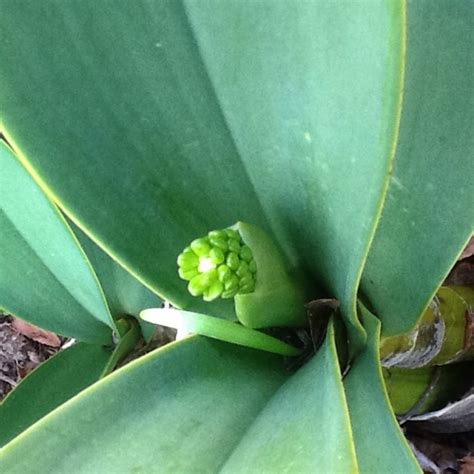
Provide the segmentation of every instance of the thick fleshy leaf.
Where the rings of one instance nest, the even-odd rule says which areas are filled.
[[[17,316],[40,327],[62,335],[71,336],[86,342],[111,343],[111,329],[114,325],[100,288],[90,265],[69,228],[60,214],[4,143],[0,143],[0,229],[0,307]]]
[[[472,381],[474,374],[474,363],[465,362],[433,367],[426,367],[411,369],[392,367],[388,369],[383,368],[385,386],[392,408],[396,415],[401,415],[404,422],[416,415],[439,409],[456,400],[472,387]]]
[[[253,423],[222,468],[223,473],[243,473],[247,472],[270,473],[288,472],[303,473],[314,473],[319,472],[334,473],[338,472],[345,473],[358,472],[349,418],[335,346],[333,326],[331,322],[327,337],[320,351],[285,383],[272,398]]]
[[[471,334],[472,328],[469,322],[469,316],[474,310],[474,288],[459,286],[442,286],[437,292],[435,297],[412,331],[403,334],[381,338],[380,351],[381,364],[385,367],[393,366],[409,368],[416,368],[430,365],[434,366],[450,364],[464,360],[474,360],[474,340]]]
[[[155,325],[146,322],[139,318],[139,314],[143,309],[153,307],[160,307],[161,301],[159,297],[148,289],[138,280],[101,249],[91,240],[75,225],[71,224],[73,230],[80,242],[83,249],[87,255],[99,280],[107,301],[108,306],[112,315],[116,320],[128,316],[133,316],[138,319],[143,334],[146,340],[150,338],[155,329]]]
[[[67,466],[73,466],[76,472],[214,472],[248,472],[259,463],[259,472],[279,472],[291,469],[295,472],[313,472],[322,466],[330,472],[355,472],[356,465],[347,412],[334,345],[332,328],[321,352],[302,369],[292,376],[283,368],[281,357],[199,337],[193,337],[150,354],[128,365],[79,395],[15,439],[0,452],[0,466],[7,472],[13,468],[25,474],[42,471],[63,473]]]
[[[107,364],[112,352],[100,346],[83,343],[79,343],[58,353],[39,366],[22,381],[3,401],[0,405],[0,447],[5,444],[45,415],[85,388],[98,380]]]
[[[361,342],[363,334],[355,314],[355,296],[359,275],[374,229],[390,164],[392,143],[398,131],[398,106],[403,66],[404,21],[402,3],[393,2],[389,5],[373,2],[370,7],[358,2],[272,2],[248,3],[236,1],[209,3],[207,8],[189,0],[185,5],[205,65],[226,122],[242,161],[277,238],[291,259],[318,279],[341,300],[341,309],[349,325],[351,336]]]
[[[216,473],[268,400],[289,375],[282,366],[282,357],[200,337],[192,337],[151,353],[115,372],[39,422],[0,451],[0,465],[2,472],[16,471],[24,474],[41,472],[60,473],[72,466],[76,472],[131,472],[136,471],[169,473],[197,471]]]
[[[359,354],[344,380],[344,384],[354,436],[354,440],[359,467],[361,473],[376,473],[389,472],[395,474],[409,474],[422,472],[399,427],[391,406],[385,389],[379,357],[380,322],[363,307],[360,307],[364,325],[368,333],[368,343],[363,352]]]
[[[355,297],[359,276],[380,210],[398,126],[404,35],[403,2],[374,2],[369,5],[351,1],[275,2],[207,1],[197,2],[128,2],[64,1],[51,5],[32,0],[13,5],[4,0],[0,22],[0,103],[3,129],[19,153],[72,219],[136,276],[180,307],[210,313],[209,305],[191,298],[176,274],[175,257],[188,242],[212,229],[221,228],[240,220],[260,225],[276,239],[290,263],[306,271],[308,279],[320,281],[340,299],[352,336],[361,344],[365,336],[355,314]],[[212,313],[232,316],[232,304],[212,303]]]
[[[474,71],[472,57],[472,2],[461,0],[434,2],[427,0],[408,1],[407,58],[402,117],[393,173],[382,217],[362,279],[362,289],[369,298],[377,316],[381,318],[383,335],[401,334],[413,328],[471,235],[474,223],[474,182],[472,178],[474,142],[472,131],[474,100],[472,81]]]

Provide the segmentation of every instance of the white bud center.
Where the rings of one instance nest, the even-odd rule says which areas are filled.
[[[198,268],[199,272],[203,273],[207,272],[216,268],[216,266],[213,262],[211,258],[207,257],[200,257],[199,260],[199,264]]]

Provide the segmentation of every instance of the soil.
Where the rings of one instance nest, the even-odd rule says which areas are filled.
[[[410,427],[404,432],[418,461],[426,474],[446,474],[450,473],[469,474],[474,474],[474,433],[441,434],[418,430],[414,427]]]
[[[0,400],[11,390],[17,385],[20,380],[24,377],[39,364],[44,361],[57,352],[58,348],[48,346],[35,341],[19,333],[13,326],[13,318],[9,315],[0,312]],[[62,338],[61,342],[65,343],[66,339]]]

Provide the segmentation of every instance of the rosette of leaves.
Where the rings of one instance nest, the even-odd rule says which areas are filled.
[[[0,471],[28,473],[47,472],[137,472],[357,472],[420,472],[387,401],[380,368],[379,337],[396,337],[413,329],[472,232],[472,9],[470,1],[310,2],[165,1],[97,2],[92,0],[53,2],[0,0],[0,61],[0,127],[31,180],[41,185],[27,194],[22,182],[5,177],[2,158],[2,267],[2,305],[31,322],[101,347],[113,343],[114,323],[108,313],[102,291],[116,297],[116,308],[140,291],[123,283],[115,269],[101,272],[84,255],[59,216],[46,218],[32,206],[44,191],[44,206],[59,207],[127,274],[177,307],[196,312],[211,307],[213,315],[230,320],[235,316],[230,300],[206,302],[191,295],[176,274],[176,257],[186,244],[209,229],[220,229],[240,219],[259,225],[281,251],[284,265],[261,263],[266,254],[240,229],[242,240],[251,248],[257,268],[254,292],[233,296],[240,321],[251,325],[296,324],[303,306],[284,279],[300,291],[303,287],[291,270],[299,272],[313,295],[321,288],[339,300],[354,356],[350,371],[342,379],[331,327],[321,350],[301,369],[289,374],[279,356],[201,337],[188,338],[145,356],[77,394],[77,385],[44,409],[51,412],[0,450]],[[92,362],[100,374],[99,357],[85,348],[80,366],[75,352],[43,368],[65,367],[48,387],[54,392]],[[43,394],[46,376],[14,389]],[[365,297],[375,317],[356,310],[358,295]],[[10,413],[22,413],[31,403]]]

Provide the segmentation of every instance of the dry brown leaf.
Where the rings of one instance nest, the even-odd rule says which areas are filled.
[[[474,287],[474,260],[471,256],[470,258],[456,263],[456,264],[448,276],[444,284],[447,285],[457,285]]]
[[[18,332],[23,335],[29,338],[42,344],[47,345],[53,347],[61,347],[61,341],[57,335],[53,333],[39,328],[18,318],[14,317],[11,323],[12,327]]]
[[[474,388],[468,392],[459,400],[448,405],[441,409],[415,416],[410,419],[410,423],[414,423],[425,430],[437,433],[453,433],[470,432],[474,430]]]
[[[460,474],[473,474],[474,472],[474,456],[467,455],[469,456],[464,457],[462,461],[461,462],[461,467],[459,473]]]
[[[462,260],[474,255],[474,236],[472,236],[460,256],[458,260]]]

